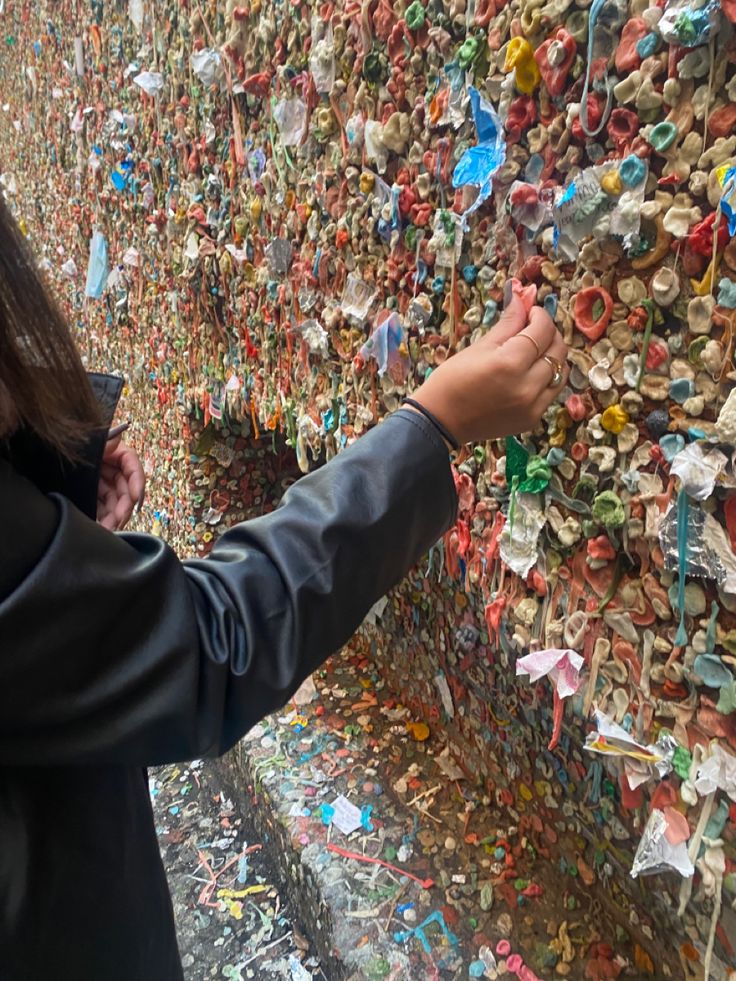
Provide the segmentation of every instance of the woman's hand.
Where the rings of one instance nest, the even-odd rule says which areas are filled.
[[[535,427],[546,409],[565,386],[569,372],[566,363],[567,347],[548,314],[540,307],[533,307],[528,317],[521,299],[514,297],[496,325],[479,341],[451,358],[434,371],[413,397],[434,415],[461,444],[523,433]],[[558,363],[561,369],[557,380],[555,376]]]
[[[135,507],[142,504],[145,492],[145,478],[142,465],[135,451],[121,442],[121,438],[117,437],[106,443],[100,475],[98,490],[97,521],[104,527],[111,531],[120,531],[125,527],[133,513]]]

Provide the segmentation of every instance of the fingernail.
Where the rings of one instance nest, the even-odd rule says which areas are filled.
[[[507,279],[504,289],[503,306],[504,311],[509,305],[513,297],[513,283],[511,279]]]

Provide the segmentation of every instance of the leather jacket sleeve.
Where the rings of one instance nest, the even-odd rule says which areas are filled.
[[[112,535],[89,520],[60,495],[45,496],[4,463],[0,467],[0,765],[87,763],[150,764],[223,753],[262,717],[283,705],[311,671],[347,641],[373,603],[395,584],[453,522],[456,501],[446,448],[432,427],[419,415],[401,410],[317,472],[296,483],[273,514],[236,526],[223,535],[208,559],[181,563],[166,544],[148,535]]]

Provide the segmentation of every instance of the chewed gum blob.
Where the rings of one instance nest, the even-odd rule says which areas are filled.
[[[592,341],[598,340],[603,334],[610,321],[613,309],[613,301],[608,291],[601,287],[593,286],[578,292],[575,298],[573,312],[576,328]]]

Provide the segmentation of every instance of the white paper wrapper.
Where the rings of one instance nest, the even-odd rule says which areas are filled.
[[[725,791],[731,800],[736,801],[736,758],[725,750],[717,743],[712,743],[710,755],[698,768],[695,783],[695,788],[701,796],[707,796],[719,789]]]
[[[376,296],[376,291],[374,286],[363,281],[360,276],[351,273],[347,279],[340,304],[344,316],[354,318],[359,321],[365,321]]]
[[[435,683],[439,692],[443,707],[445,711],[450,718],[454,718],[455,712],[454,705],[448,683],[443,672],[441,671],[435,675]]]
[[[332,24],[328,22],[326,29],[320,16],[313,16],[312,21],[312,32],[313,44],[310,52],[309,65],[317,92],[321,94],[329,94],[334,87],[336,74],[334,44]]]
[[[299,329],[308,346],[310,353],[321,356],[326,358],[329,354],[329,337],[325,329],[317,320],[309,319],[301,324]]]
[[[525,578],[537,561],[539,535],[547,520],[539,506],[537,495],[519,494],[516,502],[512,536],[510,530],[510,521],[506,522],[501,538],[500,547],[500,556],[504,563],[520,577]]]
[[[144,15],[143,0],[129,0],[128,9],[128,14],[130,19],[138,32],[141,32],[143,28]]]
[[[594,229],[604,217],[608,219],[608,234],[623,237],[639,234],[640,224],[640,207],[643,202],[647,179],[646,173],[639,185],[622,193],[619,198],[611,197],[601,190],[600,181],[607,172],[618,168],[620,161],[612,161],[596,167],[590,167],[581,172],[561,194],[554,208],[554,222],[559,238],[558,247],[561,253],[571,258],[577,257],[579,243],[594,233]]]
[[[436,211],[433,226],[433,237],[430,241],[430,247],[435,253],[437,266],[445,268],[452,268],[460,260],[464,236],[461,217],[453,212],[445,212],[450,218],[454,226],[454,241],[449,243],[442,219],[442,212]]]
[[[366,615],[364,622],[374,626],[378,624],[384,613],[389,603],[388,597],[384,596],[376,602]]]
[[[707,500],[713,493],[716,482],[728,463],[727,457],[715,448],[706,449],[702,444],[692,443],[674,457],[670,470],[671,474],[677,476],[689,497],[699,501]]]
[[[654,745],[645,746],[638,742],[621,726],[614,722],[598,709],[594,714],[597,731],[589,733],[586,739],[585,749],[602,755],[622,757],[652,767],[656,767],[661,776],[666,775],[667,769],[662,772],[660,768],[668,765],[677,743],[669,736]]]
[[[206,87],[221,83],[224,79],[224,71],[220,54],[215,49],[203,49],[192,54],[190,60],[192,70]]]
[[[550,649],[541,651],[535,651],[519,659],[516,663],[516,675],[528,674],[531,682],[535,682],[544,676],[548,676],[555,687],[558,695],[563,699],[576,693],[580,685],[579,673],[584,663],[583,657],[574,651],[563,649]]]
[[[133,79],[134,83],[144,90],[148,96],[154,97],[158,95],[162,90],[164,86],[164,79],[162,73],[144,71],[139,74]]]
[[[279,101],[274,107],[273,116],[280,132],[282,144],[286,147],[298,146],[302,139],[307,123],[307,106],[301,98],[292,98]]]

